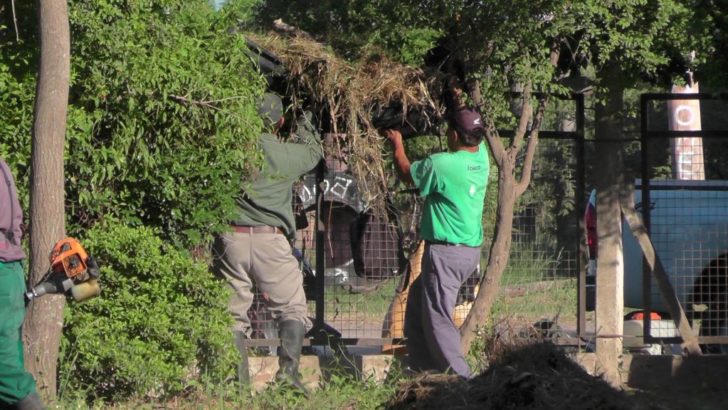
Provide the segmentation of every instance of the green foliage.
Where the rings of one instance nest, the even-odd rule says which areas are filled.
[[[160,227],[162,235],[182,244],[195,244],[208,237],[228,220],[242,181],[261,160],[256,144],[260,123],[254,108],[255,97],[263,91],[264,83],[245,53],[245,39],[229,30],[246,16],[254,1],[237,1],[223,12],[215,13],[206,1],[167,0],[154,2],[105,0],[92,2],[77,0],[68,3],[72,34],[72,74],[66,143],[66,200],[69,232],[79,232],[105,216],[113,216],[132,224]],[[18,172],[18,180],[27,180],[35,68],[33,63],[37,46],[30,34],[23,32],[28,42],[18,42],[6,33],[1,37],[0,82],[11,92],[0,95],[0,146]],[[20,7],[21,18],[27,21],[34,8]]]
[[[440,29],[432,26],[421,14],[419,9],[411,7],[408,3],[392,0],[379,0],[375,1],[361,0],[306,2],[293,2],[285,0],[268,0],[259,10],[257,21],[264,29],[268,29],[272,20],[280,18],[287,23],[295,25],[312,34],[334,48],[341,55],[354,59],[360,56],[360,52],[363,48],[374,47],[384,50],[391,56],[406,64],[420,66],[425,53],[432,48],[442,33]]]
[[[602,2],[595,1],[573,2],[565,19],[574,27],[580,48],[586,61],[596,67],[597,81],[606,68],[618,68],[620,75],[619,81],[626,87],[633,86],[640,79],[659,84],[669,84],[676,79],[681,77],[688,68],[693,68],[705,61],[707,54],[698,54],[696,59],[691,61],[690,54],[693,50],[710,50],[710,37],[706,31],[707,23],[696,10],[696,5],[691,2],[678,0],[664,1],[651,0]]]
[[[703,90],[710,88],[711,89],[725,90],[728,86],[728,9],[724,0],[703,0],[697,11],[702,24],[695,24],[704,30],[706,37],[711,40],[710,47],[706,49],[699,49],[695,51],[706,58],[703,58],[704,64],[699,67],[697,71],[700,75],[698,76]]]
[[[20,50],[9,47],[11,41],[14,41],[14,30],[0,22],[0,156],[5,159],[11,168],[16,179],[20,195],[21,206],[26,210],[28,205],[27,184],[27,177],[30,164],[30,146],[28,142],[29,131],[32,125],[32,110],[35,87],[34,81],[35,73],[26,53]],[[0,17],[4,17],[7,12],[0,7]],[[13,21],[9,17],[0,21]],[[21,18],[19,24],[25,23]]]
[[[84,392],[92,399],[100,398],[115,400],[149,396],[167,397],[199,382],[220,382],[232,375],[235,356],[229,329],[230,317],[226,310],[228,295],[226,286],[210,274],[206,265],[195,261],[188,255],[163,242],[154,229],[129,227],[117,221],[106,221],[87,232],[83,241],[85,247],[97,260],[101,268],[101,295],[86,302],[69,304],[66,312],[60,375],[61,394],[71,395],[75,392]]]

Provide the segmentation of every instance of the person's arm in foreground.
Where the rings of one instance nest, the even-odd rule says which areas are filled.
[[[294,173],[303,174],[313,169],[323,157],[323,150],[321,145],[320,134],[312,122],[312,116],[311,112],[307,111],[297,119],[295,133],[285,142],[281,142],[283,160]]]
[[[410,171],[411,164],[406,154],[403,143],[401,134],[398,130],[385,130],[384,133],[387,139],[392,143],[394,164],[399,176],[405,183],[414,184]]]

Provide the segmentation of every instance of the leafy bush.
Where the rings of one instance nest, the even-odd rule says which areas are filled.
[[[233,375],[235,355],[230,332],[230,317],[226,310],[228,295],[226,286],[209,272],[205,264],[194,260],[187,254],[162,241],[153,229],[127,227],[116,221],[99,224],[89,231],[83,241],[84,246],[98,261],[101,268],[102,295],[83,303],[70,303],[66,313],[60,375],[62,394],[77,391],[85,392],[91,398],[118,399],[149,396],[165,397],[200,382],[219,382]]]
[[[112,215],[130,224],[160,227],[161,235],[183,245],[199,243],[228,221],[241,183],[262,158],[256,146],[260,123],[253,104],[266,85],[246,53],[245,38],[229,30],[246,17],[255,0],[237,0],[222,12],[215,13],[207,0],[122,1],[116,0],[71,0],[68,7],[71,30],[71,81],[66,139],[65,179],[67,227],[69,232],[80,232],[106,216]],[[33,102],[37,69],[37,9],[31,2],[17,6],[19,41],[15,38],[14,26],[0,25],[0,150],[14,170],[23,200],[27,197],[29,166]],[[10,9],[0,7],[0,21],[13,21]]]

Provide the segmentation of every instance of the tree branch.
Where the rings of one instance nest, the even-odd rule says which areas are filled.
[[[542,122],[547,102],[547,97],[544,96],[540,99],[538,109],[532,125],[527,145],[526,154],[520,180],[516,184],[515,190],[516,192],[516,198],[520,197],[526,190],[530,183],[532,171],[532,167],[538,142],[538,135],[541,123]]]
[[[531,180],[532,168],[538,141],[538,134],[548,100],[548,96],[542,96],[539,100],[537,112],[532,124],[527,145],[525,158],[520,180],[516,183],[515,190],[516,198],[521,197],[529,185]],[[556,69],[560,55],[559,39],[554,39],[551,49],[549,63]],[[531,114],[530,103],[530,83],[524,91],[524,99],[527,96],[529,115]],[[524,124],[524,116],[522,110],[521,121],[519,127]],[[524,101],[523,111],[526,109],[526,101]],[[558,73],[554,72],[555,81]],[[521,145],[519,141],[515,146]]]
[[[482,116],[482,112],[481,115],[484,119],[487,125],[486,130],[486,140],[493,156],[499,168],[502,169],[507,157],[507,153],[493,121],[489,116]]]
[[[513,150],[518,151],[528,130],[528,125],[532,117],[531,96],[531,84],[529,83],[524,86],[524,89],[522,95],[523,100],[521,108],[521,112],[517,129],[511,143],[509,150]]]
[[[11,5],[13,18],[13,22],[16,35],[16,41],[19,42],[20,40],[19,36],[19,32],[17,22],[16,12],[15,7],[14,0],[11,0]]]
[[[550,54],[550,63],[552,67],[556,68],[560,57],[560,40],[558,39],[554,39],[551,47]]]
[[[474,80],[468,84],[470,98],[486,123],[486,139],[492,154],[496,161],[499,167],[502,167],[506,157],[506,152],[495,125],[491,117],[483,114],[482,107],[485,105],[480,90],[480,84],[478,80]]]

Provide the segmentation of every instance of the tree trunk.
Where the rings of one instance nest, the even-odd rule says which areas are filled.
[[[618,365],[623,345],[621,338],[615,336],[623,334],[623,316],[624,270],[622,240],[622,223],[620,199],[624,189],[622,152],[623,148],[621,118],[623,90],[618,69],[612,69],[603,76],[603,84],[607,91],[599,100],[595,108],[595,118],[596,122],[595,137],[598,143],[598,153],[595,157],[595,171],[597,195],[597,234],[598,240],[596,286],[596,354],[604,377],[611,385],[618,386],[622,383]]]
[[[508,261],[512,239],[512,232],[513,212],[517,198],[516,194],[515,158],[507,159],[499,170],[498,201],[496,216],[495,236],[491,245],[487,267],[477,296],[466,319],[460,329],[461,335],[461,345],[464,352],[468,352],[472,343],[476,337],[477,327],[485,324],[498,294],[500,281]]]
[[[498,293],[501,279],[509,258],[512,239],[513,213],[517,199],[524,193],[530,182],[532,166],[538,142],[538,134],[547,102],[545,98],[540,99],[535,117],[534,118],[530,101],[531,95],[530,85],[525,88],[518,128],[507,151],[503,146],[491,119],[485,118],[489,130],[486,138],[499,170],[498,199],[494,240],[491,246],[487,267],[480,284],[480,289],[466,319],[460,328],[462,351],[468,353],[479,328],[485,325]],[[527,131],[529,134],[520,179],[516,175],[517,159]],[[476,105],[480,100],[480,96],[476,93]],[[529,123],[533,123],[529,132]]]
[[[32,140],[30,204],[30,285],[36,285],[49,269],[49,253],[56,242],[65,236],[64,205],[64,145],[70,74],[70,35],[66,0],[38,0],[41,54],[34,112],[34,122]],[[57,365],[63,321],[63,310],[65,299],[63,295],[46,295],[31,302],[28,307],[23,332],[27,368],[35,378],[39,392],[47,401],[54,401],[56,394]]]

